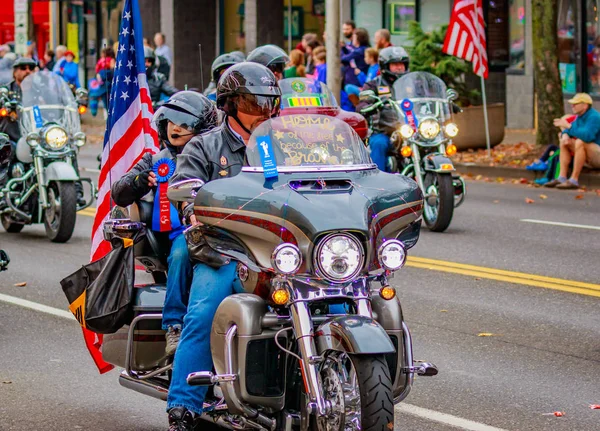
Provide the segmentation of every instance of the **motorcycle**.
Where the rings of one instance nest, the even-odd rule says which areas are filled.
[[[220,304],[213,321],[210,341],[214,370],[198,370],[187,377],[188,384],[209,386],[202,419],[230,430],[377,430],[394,428],[394,405],[408,397],[415,375],[432,376],[438,371],[431,363],[418,363],[413,360],[412,340],[395,287],[388,284],[394,273],[403,267],[408,250],[416,244],[420,231],[423,202],[419,187],[410,177],[385,175],[372,164],[362,140],[344,121],[324,115],[288,115],[269,120],[255,129],[246,148],[247,164],[238,175],[206,183],[192,179],[169,185],[168,196],[174,202],[195,202],[195,215],[201,225],[191,228],[187,243],[202,239],[215,251],[237,262],[237,272],[245,292],[231,295]],[[104,361],[124,368],[118,379],[122,386],[165,401],[169,390],[171,360],[164,355],[165,339],[161,326],[166,260],[165,239],[144,228],[151,222],[152,204],[143,201],[127,209],[116,208],[104,227],[105,239],[137,238],[140,230],[146,230],[146,238],[134,246],[136,260],[155,276],[155,283],[135,288],[131,323],[112,334],[104,335],[102,352]]]
[[[20,137],[16,145],[15,154],[8,170],[8,179],[0,190],[0,219],[5,230],[10,233],[19,233],[25,225],[35,223],[44,223],[47,236],[52,242],[67,242],[71,237],[76,223],[76,212],[91,205],[95,195],[95,187],[90,178],[80,178],[77,167],[77,155],[79,150],[86,142],[86,135],[81,131],[78,107],[75,99],[67,84],[57,75],[49,72],[41,71],[26,77],[21,84],[22,96],[21,101],[9,100],[7,89],[0,89],[0,97],[3,101],[0,115],[7,117],[8,121],[19,121]],[[78,204],[77,187],[76,182],[88,184],[91,192],[88,200]]]
[[[465,182],[456,172],[451,158],[458,151],[452,140],[459,132],[457,125],[451,120],[456,107],[452,102],[459,96],[454,90],[448,89],[441,79],[427,72],[411,72],[396,80],[393,86],[394,99],[385,99],[377,98],[372,91],[360,96],[375,98],[376,102],[362,112],[367,112],[387,106],[395,111],[400,123],[390,138],[394,148],[388,162],[392,171],[415,178],[424,195],[424,205],[423,218],[428,228],[435,232],[444,232],[452,221],[454,209],[464,202],[466,191]]]

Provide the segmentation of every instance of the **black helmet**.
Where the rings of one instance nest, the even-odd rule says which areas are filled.
[[[157,128],[160,139],[168,143],[170,138],[167,135],[167,123],[170,121],[178,126],[182,127],[189,130],[195,135],[201,134],[214,128],[217,124],[217,110],[213,103],[205,96],[199,93],[192,91],[180,91],[175,94],[163,105],[154,114],[153,121]]]
[[[405,49],[399,46],[393,46],[382,49],[379,53],[379,64],[381,72],[387,80],[393,83],[399,77],[408,72],[409,68],[409,56]],[[390,71],[389,67],[391,63],[403,63],[405,66],[405,71],[401,73],[394,73]]]
[[[248,54],[247,61],[261,64],[267,67],[272,71],[282,73],[287,63],[289,63],[290,59],[286,52],[278,46],[270,44],[258,47]]]
[[[238,110],[242,112],[254,115],[264,115],[270,118],[279,115],[281,92],[275,76],[268,68],[260,64],[248,62],[242,62],[228,68],[221,77],[217,85],[217,106],[230,116],[236,119]]]
[[[14,62],[12,66],[14,70],[15,69],[18,68],[22,66],[29,66],[33,68],[37,67],[37,62],[34,60],[30,58],[26,57],[18,57]]]
[[[216,83],[218,82],[221,75],[226,69],[234,65],[243,61],[238,55],[231,53],[219,55],[213,62],[211,68],[211,72],[212,80]]]

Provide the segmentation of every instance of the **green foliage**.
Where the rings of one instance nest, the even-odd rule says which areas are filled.
[[[445,82],[447,86],[456,90],[460,96],[457,102],[460,106],[467,106],[480,103],[480,94],[477,90],[469,89],[466,84],[465,79],[466,76],[473,73],[471,64],[463,60],[456,57],[447,55],[442,52],[443,45],[448,25],[444,25],[438,29],[428,33],[424,32],[419,22],[413,21],[409,23],[409,31],[408,38],[412,46],[407,49],[410,56],[410,70],[414,72],[417,71],[423,71],[431,73],[439,77]]]

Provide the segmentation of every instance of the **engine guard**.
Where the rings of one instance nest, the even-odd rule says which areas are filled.
[[[334,318],[324,323],[318,327],[315,333],[315,341],[319,355],[328,350],[332,350],[344,352],[352,354],[382,354],[395,352],[395,348],[386,331],[378,322],[373,319],[367,317],[356,315],[342,316]]]

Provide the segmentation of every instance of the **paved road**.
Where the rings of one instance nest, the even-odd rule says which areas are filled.
[[[406,403],[397,410],[395,430],[442,431],[457,429],[486,430],[600,430],[600,411],[590,409],[589,404],[600,404],[600,322],[598,297],[509,282],[515,278],[507,274],[505,281],[472,275],[462,267],[450,272],[417,268],[415,260],[394,278],[413,337],[416,358],[437,363],[441,373],[433,378],[418,378]],[[164,404],[119,387],[116,372],[98,376],[84,346],[78,326],[73,320],[50,315],[4,302],[1,295],[25,299],[64,310],[67,306],[58,281],[87,261],[92,217],[79,215],[74,238],[65,245],[51,244],[45,237],[43,227],[28,227],[19,235],[0,234],[0,246],[12,256],[9,271],[0,274],[0,430],[160,430],[165,429]],[[419,257],[599,284],[600,229],[549,225],[519,221],[529,219],[599,227],[600,197],[587,192],[582,199],[574,199],[579,193],[534,189],[523,186],[470,182],[468,200],[456,213],[450,229],[442,235],[425,231],[411,255]],[[83,151],[82,166],[94,169],[98,146]],[[545,414],[564,410],[562,419]],[[526,204],[525,198],[535,199],[535,204]],[[13,286],[20,282],[28,282],[24,287]],[[480,337],[483,332],[493,336]]]

